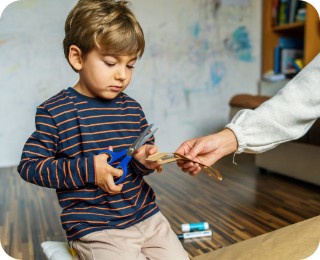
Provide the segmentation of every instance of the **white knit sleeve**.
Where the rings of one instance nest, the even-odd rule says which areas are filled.
[[[226,127],[232,130],[235,134],[238,140],[238,148],[237,153],[245,152],[250,153],[259,153],[273,148],[281,143],[296,139],[304,135],[312,125],[316,119],[320,117],[320,53],[304,69],[273,97],[254,110],[246,109],[239,111],[232,120]]]

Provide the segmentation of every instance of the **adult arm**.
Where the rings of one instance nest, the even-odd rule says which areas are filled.
[[[315,121],[320,115],[320,53],[295,77],[281,90],[272,98],[264,103],[254,110],[245,109],[238,112],[227,126],[236,136],[238,143],[237,153],[245,152],[250,153],[258,153],[266,151],[273,148],[282,143],[297,139],[305,134]]]

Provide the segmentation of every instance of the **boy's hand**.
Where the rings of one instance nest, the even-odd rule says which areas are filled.
[[[163,171],[162,170],[162,165],[158,164],[155,162],[148,161],[145,159],[149,157],[149,156],[158,152],[158,150],[157,146],[153,145],[146,144],[142,146],[133,154],[133,157],[146,167],[149,169],[156,170],[159,172]]]
[[[114,168],[107,163],[108,155],[106,154],[99,154],[94,157],[95,168],[96,178],[96,185],[98,186],[106,192],[113,194],[118,193],[122,190],[123,184],[120,184],[116,185],[114,181],[114,177],[121,177],[123,173],[122,170]]]

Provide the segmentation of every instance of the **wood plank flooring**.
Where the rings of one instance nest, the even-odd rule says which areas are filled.
[[[181,233],[180,224],[204,221],[209,222],[210,228],[213,232],[213,236],[208,238],[197,238],[180,241],[191,256],[195,256],[248,239],[315,216],[320,215],[320,187],[308,184],[274,174],[260,174],[258,170],[253,164],[252,155],[237,155],[236,160],[238,165],[232,164],[232,158],[228,157],[220,161],[216,166],[221,172],[224,178],[223,182],[216,182],[214,177],[209,177],[202,173],[194,178],[182,172],[174,163],[165,166],[163,173],[159,174],[155,173],[147,178],[148,183],[153,187],[157,195],[157,200],[162,212],[168,219],[176,233]],[[46,259],[40,246],[41,242],[49,240],[58,241],[65,241],[65,234],[60,225],[59,215],[61,211],[56,198],[55,191],[30,184],[23,181],[14,168],[0,169],[0,240],[3,247],[8,254],[15,258],[22,259]]]

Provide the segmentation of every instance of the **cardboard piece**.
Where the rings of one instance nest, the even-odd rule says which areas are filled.
[[[319,245],[320,235],[320,216],[318,216],[313,218],[282,228],[272,232],[231,245],[206,254],[194,257],[192,260],[230,259],[245,260],[251,259],[268,260],[275,260],[292,259],[297,260],[306,259],[311,260]]]
[[[146,160],[155,162],[159,164],[163,164],[172,162],[181,161],[188,161],[196,163],[198,163],[204,172],[209,176],[215,176],[217,180],[221,181],[223,179],[221,173],[216,169],[211,166],[208,166],[192,160],[178,153],[168,153],[162,152],[164,153],[157,153],[150,156],[146,159]]]

